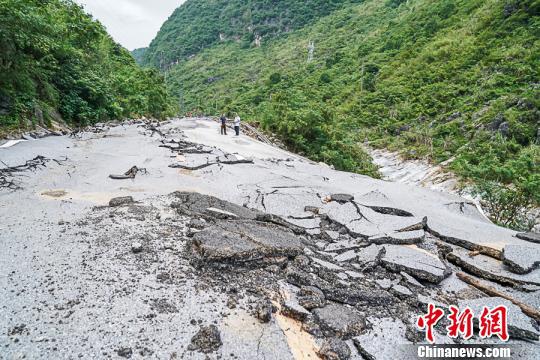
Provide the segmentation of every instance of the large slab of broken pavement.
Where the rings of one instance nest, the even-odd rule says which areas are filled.
[[[457,196],[340,171],[244,136],[220,136],[218,123],[206,118],[186,118],[159,122],[137,120],[97,125],[72,134],[22,142],[0,149],[0,292],[0,358],[98,358],[375,359],[416,358],[412,345],[425,343],[424,334],[417,329],[416,320],[431,303],[446,309],[453,305],[479,310],[483,304],[508,306],[510,338],[515,358],[535,359],[539,358],[540,246],[537,234],[521,234],[492,224],[473,204]],[[493,343],[493,339],[472,338],[466,341],[446,337],[446,318],[435,328],[438,343]]]

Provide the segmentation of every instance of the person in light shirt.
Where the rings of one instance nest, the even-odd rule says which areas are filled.
[[[237,113],[234,119],[234,127],[236,135],[237,136],[241,135],[240,134],[240,127],[241,119],[239,115]]]

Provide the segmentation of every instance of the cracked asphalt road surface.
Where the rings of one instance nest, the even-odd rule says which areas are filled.
[[[456,196],[338,171],[246,137],[219,136],[219,126],[210,120],[190,118],[152,124],[137,121],[93,127],[74,136],[49,137],[0,149],[0,170],[21,165],[38,156],[62,161],[47,161],[44,167],[11,174],[8,181],[19,189],[0,188],[0,359],[90,359],[113,358],[199,359],[214,358],[249,359],[314,359],[334,352],[344,359],[416,358],[402,352],[397,345],[423,343],[424,337],[415,327],[415,318],[424,313],[429,301],[444,307],[454,304],[504,303],[504,299],[492,298],[456,278],[456,272],[467,271],[485,283],[536,309],[540,308],[540,270],[530,254],[537,254],[540,244],[516,237],[516,232],[493,225],[473,209],[447,205],[465,202]],[[538,359],[538,322],[512,306],[511,330],[516,359]],[[108,175],[124,173],[135,165],[140,170],[131,178],[116,181]],[[436,328],[437,338],[451,343],[442,326]],[[379,334],[393,334],[391,345]],[[468,342],[485,342],[478,337]]]

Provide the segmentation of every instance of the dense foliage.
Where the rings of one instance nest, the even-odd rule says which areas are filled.
[[[263,39],[291,31],[299,28],[348,4],[361,2],[361,0],[228,0],[188,0],[182,6],[178,8],[163,26],[144,56],[144,63],[153,65],[164,69],[177,62],[197,53],[202,50],[227,39],[238,41],[242,46],[247,47],[258,37]]]
[[[143,64],[143,58],[146,52],[147,48],[139,48],[131,51],[132,56],[133,56],[138,64]]]
[[[55,118],[78,124],[83,124],[115,118],[140,116],[144,115],[160,117],[167,113],[170,102],[161,74],[155,69],[143,69],[138,66],[129,52],[113,41],[100,23],[96,22],[77,5],[67,0],[0,0],[0,127],[7,128],[26,126],[28,121],[38,121],[49,122]]]
[[[168,86],[179,98],[184,111],[196,110],[208,114],[216,114],[223,110],[237,111],[246,119],[258,122],[284,139],[290,147],[315,159],[327,161],[342,169],[374,174],[374,169],[358,145],[367,141],[372,146],[396,150],[410,158],[427,158],[436,163],[449,160],[449,168],[475,187],[502,217],[498,222],[516,227],[511,215],[540,204],[540,73],[540,0],[367,0],[360,4],[349,4],[292,32],[263,40],[261,47],[231,40],[218,43],[202,51],[200,44],[180,53],[197,55],[181,61],[168,72]],[[191,27],[184,31],[173,15],[154,44],[154,49],[166,44],[163,38],[180,39],[199,31],[202,37],[211,33]],[[189,6],[206,7],[214,1],[191,0]],[[190,24],[205,23],[205,12],[190,20]],[[312,40],[315,46],[312,61],[308,61],[308,45]],[[183,14],[182,7],[175,14]]]

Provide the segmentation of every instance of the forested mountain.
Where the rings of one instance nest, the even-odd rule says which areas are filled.
[[[256,121],[282,138],[291,148],[312,158],[334,164],[339,168],[375,175],[375,169],[359,145],[367,140],[371,146],[395,149],[410,158],[427,158],[436,163],[450,160],[448,167],[467,181],[472,180],[483,197],[504,201],[509,205],[504,211],[516,211],[540,201],[540,152],[539,148],[540,90],[540,0],[366,0],[362,2],[230,1],[187,0],[168,20],[146,54],[145,61],[167,69],[168,86],[178,97],[184,111],[196,110],[208,114],[216,114],[222,111],[238,111],[247,121]],[[302,16],[302,4],[313,11]],[[319,8],[314,3],[327,5]]]
[[[139,48],[131,51],[132,56],[133,56],[138,64],[142,64],[144,55],[146,52],[147,48]]]
[[[100,23],[96,22],[77,5],[68,0],[0,0],[0,125],[4,130],[15,127],[26,126],[28,122],[47,122],[62,118],[69,123],[83,124],[116,118],[142,116],[164,116],[170,111],[171,103],[163,81],[163,77],[156,69],[141,69],[128,51],[113,41]]]
[[[164,69],[217,43],[229,40],[237,41],[245,48],[249,48],[252,43],[300,28],[309,23],[349,4],[361,2],[363,0],[290,0],[286,1],[266,0],[188,0],[172,14],[162,27],[157,36],[151,44],[144,57],[144,63],[160,67]]]

